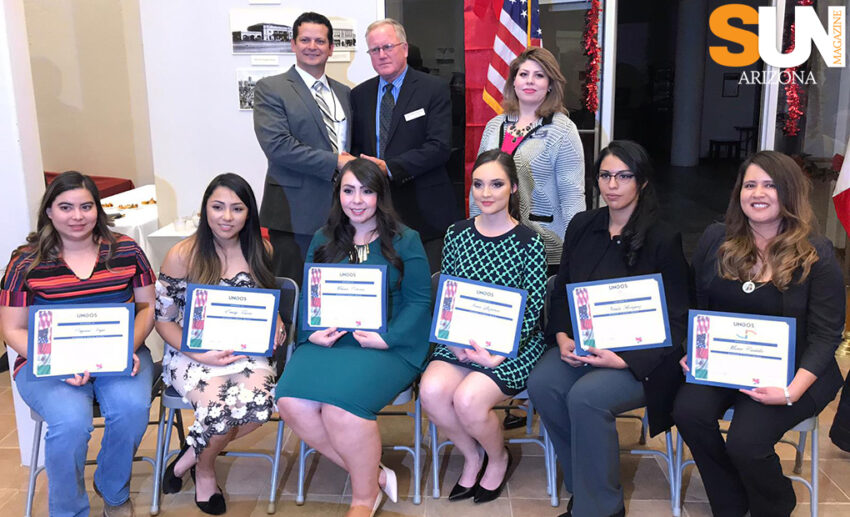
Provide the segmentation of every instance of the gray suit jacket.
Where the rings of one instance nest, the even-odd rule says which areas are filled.
[[[272,229],[300,234],[312,234],[324,224],[330,209],[332,193],[332,181],[337,163],[337,155],[331,151],[331,144],[320,111],[311,91],[293,66],[285,73],[265,78],[256,83],[254,98],[254,129],[260,145],[268,159],[268,166],[260,212],[261,225]],[[351,130],[350,88],[328,77],[328,83],[338,98],[347,120],[349,134]]]

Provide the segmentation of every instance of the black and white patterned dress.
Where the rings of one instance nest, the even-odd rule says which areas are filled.
[[[452,276],[526,290],[528,294],[523,321],[517,358],[508,358],[495,368],[488,368],[471,362],[463,363],[444,345],[437,344],[430,360],[440,360],[483,373],[492,379],[505,395],[514,395],[525,389],[527,378],[544,350],[544,342],[538,324],[545,296],[546,264],[543,240],[535,231],[521,224],[505,234],[495,237],[487,237],[478,232],[472,218],[454,224],[448,229],[445,239],[441,273]]]
[[[224,434],[236,427],[250,423],[265,423],[274,412],[275,364],[271,358],[250,356],[225,366],[206,365],[192,360],[178,349],[166,343],[164,352],[162,378],[167,385],[171,386],[188,402],[194,407],[195,421],[189,429],[188,441],[198,455],[208,444],[211,436]],[[186,296],[187,283],[185,279],[173,277],[160,273],[156,286],[156,320],[176,322],[182,327]],[[231,279],[221,279],[220,285],[235,287],[256,287],[255,282],[248,273],[240,272]]]

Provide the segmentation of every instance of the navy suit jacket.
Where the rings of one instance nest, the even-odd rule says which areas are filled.
[[[384,159],[392,175],[390,182],[393,205],[405,224],[420,233],[423,241],[443,237],[448,226],[459,218],[455,197],[446,167],[449,158],[452,132],[450,92],[448,84],[439,78],[408,68],[393,112]],[[374,77],[354,88],[351,93],[351,102],[354,115],[352,134],[352,153],[357,157],[361,153],[376,157],[376,114],[379,77]],[[424,116],[415,116],[420,109],[424,111]]]
[[[259,220],[263,226],[276,230],[311,235],[325,223],[330,209],[333,185],[332,181],[337,165],[338,155],[331,150],[331,143],[319,109],[311,90],[293,66],[285,73],[261,79],[256,85],[254,96],[254,128],[260,145],[269,160]],[[338,99],[351,129],[350,88],[328,77],[328,83]]]

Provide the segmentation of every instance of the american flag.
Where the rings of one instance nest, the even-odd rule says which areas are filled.
[[[496,113],[502,113],[501,102],[503,97],[502,93],[508,76],[509,66],[514,59],[528,47],[533,46],[538,47],[542,46],[542,33],[540,28],[539,17],[538,0],[504,0],[494,41],[490,63],[487,74],[487,81],[484,88],[483,99]]]

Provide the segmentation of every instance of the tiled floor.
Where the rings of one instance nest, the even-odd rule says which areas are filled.
[[[546,492],[542,453],[536,445],[512,446],[517,466],[501,499],[481,506],[468,502],[449,503],[444,497],[438,500],[431,498],[430,460],[423,461],[423,499],[421,505],[413,505],[411,479],[412,458],[404,453],[386,449],[383,460],[398,473],[401,496],[398,504],[386,503],[380,516],[427,516],[512,517],[555,516],[563,512],[568,493],[560,487],[561,507],[551,508]],[[298,440],[287,430],[277,509],[277,513],[288,516],[340,516],[344,514],[350,494],[347,475],[322,457],[310,457],[307,500],[303,507],[295,504]],[[270,468],[266,461],[246,458],[219,458],[218,475],[226,494],[229,516],[266,516]],[[0,516],[23,515],[28,470],[20,465],[8,372],[0,375]],[[653,517],[671,515],[666,471],[656,459],[625,454],[621,458],[621,476],[626,496],[627,515]],[[828,432],[835,410],[835,401],[820,417],[820,516],[850,516],[850,454],[844,453],[829,441]],[[692,517],[711,515],[697,471],[686,469],[684,515]],[[135,468],[131,489],[138,516],[149,514],[152,483],[150,465],[140,462]],[[192,483],[188,481],[181,493],[163,497],[161,515],[203,515],[194,505]],[[380,420],[386,443],[412,443],[412,424],[408,418],[386,417]],[[276,427],[268,425],[236,443],[233,448],[272,449]],[[459,475],[460,458],[451,454],[441,468],[441,486],[445,495]],[[621,443],[626,448],[637,447],[638,423],[628,419],[620,423]],[[34,515],[47,515],[46,477],[41,475],[35,497]],[[794,516],[810,515],[809,496],[802,486],[795,483],[799,504]],[[91,490],[92,467],[85,471],[94,515],[99,515],[102,502]],[[139,452],[153,457],[155,428],[151,426]],[[793,448],[780,445],[779,450],[789,472],[793,462]],[[95,456],[101,432],[95,431],[91,444],[90,458]],[[648,447],[663,448],[662,436],[650,440]],[[850,357],[840,360],[844,373],[850,368]],[[807,459],[803,472],[810,467]]]

